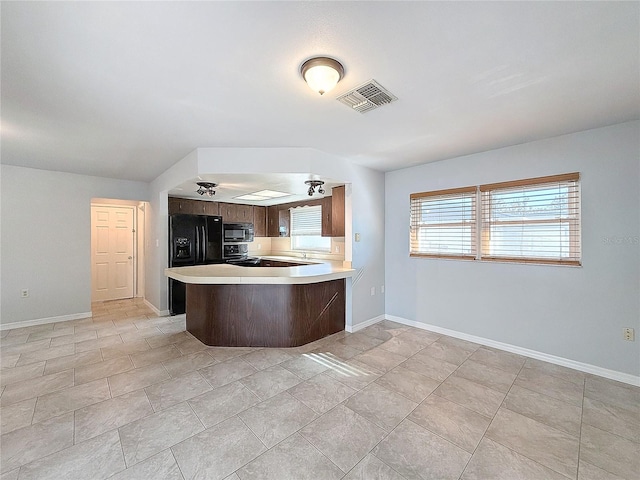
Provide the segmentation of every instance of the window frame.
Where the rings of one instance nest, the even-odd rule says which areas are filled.
[[[435,224],[434,228],[445,226],[450,227],[458,226],[463,227],[471,226],[472,232],[470,238],[471,244],[471,248],[477,250],[476,240],[477,234],[477,208],[476,187],[464,187],[459,188],[416,193],[410,195],[410,208],[411,212],[410,231],[410,256],[415,257],[442,258],[472,260],[476,258],[476,253],[468,254],[464,254],[458,253],[454,254],[421,252],[412,250],[412,245],[417,242],[420,229],[425,228],[431,228],[431,226],[422,222],[413,222],[414,201],[419,201],[425,198],[441,197],[443,200],[447,198],[454,198],[455,195],[460,195],[460,199],[465,198],[466,194],[473,194],[473,202],[472,207],[474,222],[452,222]]]
[[[290,247],[291,251],[296,251],[300,252],[309,251],[321,253],[331,253],[331,238],[322,236],[322,217],[323,207],[321,203],[317,205],[305,205],[296,207],[292,207],[289,209],[290,231]],[[294,211],[300,212],[302,209],[313,209],[319,211],[319,224],[317,227],[317,233],[309,234],[294,234]],[[328,241],[328,246],[324,248],[320,247],[300,248],[295,245],[298,237],[320,238],[320,239]]]
[[[581,203],[581,178],[577,172],[466,187],[410,194],[410,222],[409,251],[410,257],[473,260],[479,261],[574,266],[582,266]],[[417,229],[426,227],[415,218],[414,201],[424,198],[459,194],[463,195],[475,191],[475,231],[476,237],[472,243],[473,255],[452,255],[414,251],[413,247],[416,241]],[[532,187],[539,186],[541,190],[546,185],[552,186],[555,182],[559,184],[565,182],[569,184],[569,216],[559,218],[504,221],[489,221],[491,210],[490,193],[521,187]],[[516,225],[555,224],[567,224],[569,228],[569,256],[565,258],[561,257],[549,258],[529,256],[490,255],[489,250],[491,226],[508,224]],[[443,224],[432,224],[435,229]],[[468,225],[460,221],[457,225]]]

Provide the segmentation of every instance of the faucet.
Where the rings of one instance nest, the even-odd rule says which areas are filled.
[[[304,252],[303,251],[302,256],[305,260],[307,258],[307,254],[308,253]]]

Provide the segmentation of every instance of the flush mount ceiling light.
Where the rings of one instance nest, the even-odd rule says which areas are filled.
[[[307,185],[309,185],[308,192],[307,192],[309,196],[313,196],[315,192],[315,188],[318,187],[318,193],[324,195],[325,191],[322,186],[325,182],[324,181],[316,180],[308,180],[304,182]]]
[[[215,190],[214,190],[217,185],[216,183],[208,182],[196,182],[199,187],[196,191],[198,194],[202,195],[206,194],[211,197],[215,195]]]
[[[334,88],[344,75],[344,67],[337,60],[327,57],[314,57],[304,62],[301,66],[300,70],[303,77],[311,89],[322,95]]]

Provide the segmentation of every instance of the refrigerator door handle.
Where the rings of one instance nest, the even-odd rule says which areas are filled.
[[[206,241],[205,226],[201,226],[202,236],[201,240],[202,244],[202,262],[206,264],[206,252],[207,246]]]
[[[198,263],[200,255],[200,250],[201,248],[200,243],[200,239],[199,230],[196,226],[195,237],[196,246],[195,251],[195,263]]]

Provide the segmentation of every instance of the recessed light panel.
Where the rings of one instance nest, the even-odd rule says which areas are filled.
[[[291,194],[283,192],[276,191],[270,190],[261,190],[263,191],[255,192],[254,195],[261,196],[269,198],[278,198],[291,195]]]
[[[233,198],[241,200],[254,201],[267,200],[267,198],[265,197],[260,196],[252,194],[241,195]]]
[[[235,197],[233,198],[241,200],[261,201],[279,198],[292,195],[288,193],[269,190],[260,191]]]

